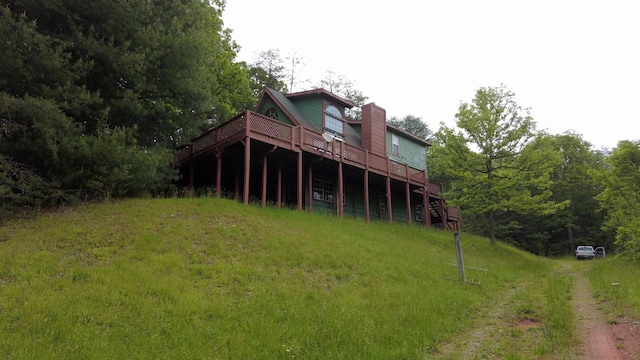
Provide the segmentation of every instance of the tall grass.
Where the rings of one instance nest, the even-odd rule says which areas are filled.
[[[603,309],[614,317],[630,316],[640,317],[640,282],[640,264],[624,258],[618,257],[607,257],[607,258],[595,261],[589,269],[588,273],[595,296],[606,305]]]
[[[398,224],[374,223],[295,211],[247,206],[225,199],[197,198],[192,199],[138,200],[83,206],[27,221],[14,221],[0,229],[0,357],[11,359],[55,359],[172,358],[242,359],[291,358],[318,359],[423,359],[442,342],[459,334],[477,318],[484,307],[499,300],[505,290],[519,286],[523,278],[550,270],[550,262],[502,245],[490,245],[486,239],[462,235],[465,262],[468,266],[489,269],[474,276],[480,279],[482,286],[464,285],[448,279],[457,279],[453,233]]]
[[[576,336],[575,314],[571,304],[571,292],[574,282],[574,278],[561,274],[554,274],[548,278],[545,291],[546,295],[545,309],[544,342],[535,349],[537,353],[541,355],[556,352],[562,353],[568,351],[574,343]]]

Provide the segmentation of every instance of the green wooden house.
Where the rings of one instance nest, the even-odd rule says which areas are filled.
[[[350,102],[323,89],[286,94],[265,87],[255,109],[246,111],[221,125],[206,132],[178,151],[177,158],[182,176],[183,185],[193,187],[214,187],[217,196],[232,195],[247,203],[256,201],[264,205],[285,206],[301,210],[330,212],[340,217],[351,216],[373,221],[401,222],[458,231],[460,226],[457,209],[448,207],[442,197],[442,185],[429,182],[427,175],[427,150],[429,143],[387,123],[385,110],[374,103],[363,105],[361,120],[348,121],[344,112],[354,106]]]

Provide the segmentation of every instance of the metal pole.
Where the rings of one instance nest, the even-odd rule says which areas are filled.
[[[466,280],[462,250],[460,236],[461,235],[457,232],[454,233],[454,238],[457,256],[457,262],[459,273],[459,281],[462,282],[466,282]]]

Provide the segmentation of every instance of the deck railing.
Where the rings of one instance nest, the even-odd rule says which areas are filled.
[[[219,126],[208,131],[193,140],[190,144],[178,149],[176,157],[179,163],[209,151],[217,147],[221,147],[248,135],[274,139],[288,143],[292,146],[299,146],[306,150],[339,160],[400,178],[416,184],[427,184],[426,171],[392,160],[338,140],[327,142],[320,133],[298,126],[289,125],[251,111],[246,111]],[[429,194],[442,194],[442,188],[440,184],[428,182]]]

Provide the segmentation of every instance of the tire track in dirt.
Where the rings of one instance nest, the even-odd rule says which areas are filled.
[[[639,353],[633,354],[638,348],[638,336],[632,330],[629,323],[621,324],[608,324],[602,310],[598,307],[597,303],[590,290],[588,278],[583,274],[572,274],[577,278],[574,287],[572,301],[576,314],[577,334],[581,344],[576,350],[582,355],[582,360],[637,360]]]
[[[454,339],[441,345],[437,353],[427,357],[427,360],[460,360],[483,359],[496,359],[500,358],[492,354],[486,352],[487,342],[492,341],[498,342],[495,338],[496,334],[502,332],[501,328],[505,325],[507,316],[506,311],[511,300],[517,293],[517,288],[512,287],[501,297],[499,302],[494,304],[492,308],[485,314],[480,315],[481,321],[473,328],[469,329]]]
[[[562,354],[545,354],[542,359],[591,360],[640,360],[640,322],[629,320],[625,318],[617,318],[615,324],[608,323],[605,315],[591,292],[588,278],[583,272],[579,271],[568,263],[557,270],[557,274],[574,277],[575,281],[572,291],[571,304],[574,311],[574,317],[576,328],[577,345],[572,349],[561,350]],[[428,360],[503,359],[496,351],[501,337],[505,335],[503,330],[508,328],[511,315],[509,308],[514,297],[518,295],[523,289],[511,288],[501,297],[499,302],[494,304],[482,314],[474,327],[467,330],[455,338],[440,345],[437,351],[426,358]],[[522,355],[532,353],[530,349],[522,349]],[[533,324],[541,326],[544,324]]]

